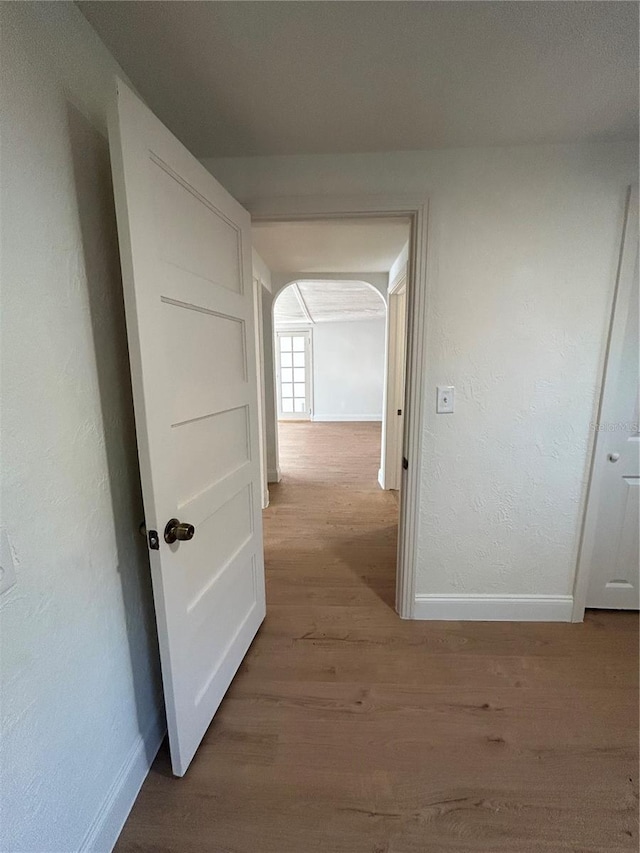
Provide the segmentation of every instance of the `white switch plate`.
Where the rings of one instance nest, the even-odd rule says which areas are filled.
[[[454,386],[437,386],[437,405],[436,409],[437,413],[454,413],[454,407],[455,391]]]
[[[16,576],[11,549],[6,531],[0,528],[0,595],[6,592],[16,584]]]

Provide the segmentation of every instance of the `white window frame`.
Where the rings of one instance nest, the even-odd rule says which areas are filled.
[[[279,328],[275,334],[276,378],[278,420],[288,420],[311,421],[313,412],[313,337],[311,328]],[[286,337],[301,336],[305,337],[305,375],[307,412],[302,413],[286,413],[282,412],[281,389],[281,357],[280,340],[282,336]]]

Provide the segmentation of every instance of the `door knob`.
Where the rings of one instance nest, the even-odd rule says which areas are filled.
[[[168,544],[172,544],[177,541],[188,541],[193,538],[195,531],[194,526],[190,524],[181,522],[177,519],[173,517],[167,524],[164,531],[164,539]]]
[[[617,462],[618,461],[620,457],[620,453],[616,452],[615,452],[608,454],[608,460],[613,463]]]

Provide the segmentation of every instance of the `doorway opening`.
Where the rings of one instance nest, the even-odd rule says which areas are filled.
[[[299,537],[323,533],[331,549],[354,555],[368,549],[372,560],[387,567],[384,578],[378,571],[374,589],[392,607],[396,606],[397,535],[402,489],[402,462],[407,342],[410,221],[408,216],[254,223],[253,248],[271,273],[270,312],[263,304],[265,363],[272,362],[273,387],[264,390],[273,397],[274,422],[265,439],[277,464],[269,479],[270,503],[273,511],[290,502],[289,512],[298,520]],[[379,524],[360,538],[347,536],[331,525],[330,502],[322,511],[317,498],[325,490],[341,507],[339,523],[360,531],[363,519],[379,513]],[[284,525],[284,512],[276,513]],[[312,518],[314,507],[321,517]]]

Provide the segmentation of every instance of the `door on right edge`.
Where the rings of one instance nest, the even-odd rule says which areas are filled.
[[[619,279],[598,431],[585,537],[590,569],[586,606],[594,608],[639,609],[639,552],[640,472],[638,274],[638,202],[636,189],[630,200],[619,274]]]

